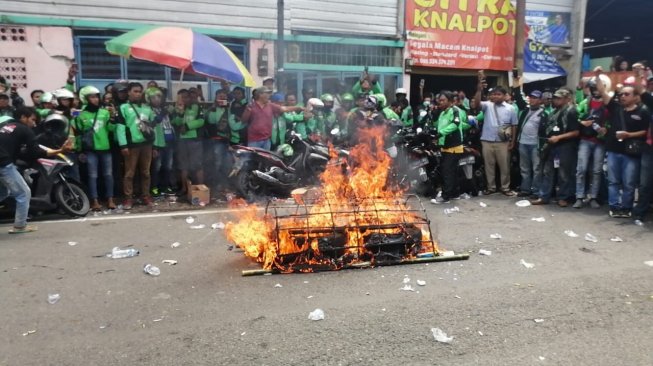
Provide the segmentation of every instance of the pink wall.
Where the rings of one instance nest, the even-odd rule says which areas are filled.
[[[30,92],[35,89],[50,91],[60,88],[65,84],[68,68],[74,57],[72,32],[70,28],[62,27],[39,27],[25,26],[26,42],[0,41],[0,49],[2,49],[2,57],[25,57],[27,76],[27,89],[18,89],[19,94],[24,98],[27,105],[31,105]]]

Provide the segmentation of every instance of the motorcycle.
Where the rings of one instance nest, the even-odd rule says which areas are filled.
[[[328,147],[322,144],[308,140],[304,140],[292,130],[289,139],[274,152],[263,149],[243,146],[236,146],[234,152],[235,162],[230,176],[240,196],[250,201],[254,200],[256,196],[271,194],[287,197],[293,189],[318,183],[320,174],[324,171],[329,161],[330,156]]]
[[[81,183],[66,176],[63,172],[66,167],[71,167],[75,164],[63,154],[59,154],[56,159],[50,159],[42,158],[31,164],[19,160],[16,165],[31,190],[30,211],[39,214],[50,211],[57,210],[73,217],[85,217],[90,210],[90,202],[88,197],[83,188]],[[9,206],[13,208],[14,203],[10,202]]]
[[[394,139],[394,145],[396,149],[396,156],[394,156],[394,169],[397,175],[396,180],[401,188],[409,190],[421,195],[431,195],[435,189],[438,178],[438,168],[440,164],[441,154],[435,143],[437,134],[433,129],[427,129],[418,128],[414,130],[411,128],[403,128],[396,132]]]

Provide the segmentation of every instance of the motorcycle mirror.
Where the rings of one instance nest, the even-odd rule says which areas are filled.
[[[331,135],[335,136],[340,134],[340,130],[337,126],[336,128],[334,128],[330,131]]]
[[[416,131],[418,134],[424,131],[423,130],[421,127],[420,128],[419,126],[416,130]]]

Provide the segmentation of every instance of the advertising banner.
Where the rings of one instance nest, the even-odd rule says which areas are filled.
[[[560,76],[564,76],[568,73],[561,67],[556,58],[550,51],[548,47],[542,43],[528,39],[525,44],[524,49],[524,75],[527,83],[528,82],[539,80],[544,80]]]
[[[570,27],[571,13],[557,13],[545,11],[526,11],[525,17],[525,21],[530,30],[528,38],[547,45],[562,46],[571,46],[570,33]]]
[[[463,69],[480,69],[506,71],[513,67],[514,44],[516,30],[515,9],[510,0],[406,0],[406,18],[407,46],[414,66]]]

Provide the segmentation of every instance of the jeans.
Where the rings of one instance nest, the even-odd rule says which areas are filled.
[[[166,147],[157,149],[158,155],[152,162],[151,184],[153,188],[165,189],[173,187],[173,173],[174,151],[174,146],[169,143]]]
[[[461,154],[443,152],[441,161],[442,167],[443,184],[442,193],[442,198],[445,200],[449,200],[458,197],[458,186],[457,182],[458,170],[458,166]]]
[[[533,145],[519,144],[520,171],[521,173],[521,186],[520,191],[524,193],[535,194],[539,192],[542,176],[541,178],[540,159],[538,145]]]
[[[261,149],[270,150],[271,148],[271,141],[268,139],[269,140],[255,141],[248,142],[247,146],[250,147],[263,148]]]
[[[81,181],[81,179],[79,167],[79,160],[78,153],[74,153],[73,152],[65,154],[67,158],[69,158],[74,164],[71,166],[66,167],[63,169],[63,173],[67,176],[77,181]]]
[[[602,177],[602,173],[605,154],[605,145],[596,143],[586,140],[581,140],[578,151],[578,160],[576,174],[576,199],[584,199],[586,195],[586,178],[589,166],[591,161],[591,171],[592,175],[591,184],[591,189],[588,196],[592,199],[596,199],[599,193]]]
[[[112,156],[109,151],[103,152],[96,152],[92,151],[87,153],[86,151],[88,176],[89,198],[93,200],[98,198],[97,181],[98,176],[99,164],[102,164],[102,175],[104,179],[105,198],[113,198],[114,182],[112,171]]]
[[[22,228],[26,226],[31,196],[31,190],[13,163],[0,168],[0,202],[10,196],[13,197],[16,203],[16,207],[14,227],[18,228]]]
[[[612,152],[607,152],[608,178],[608,202],[611,209],[623,209],[628,210],[632,209],[634,200],[634,195],[636,187],[639,182],[640,162],[640,157],[635,157],[624,154]]]
[[[653,147],[646,146],[642,154],[641,159],[640,177],[639,196],[637,203],[633,209],[633,215],[637,218],[643,219],[648,211],[650,203],[653,198]]]
[[[561,200],[570,200],[574,198],[574,174],[577,163],[577,144],[567,142],[552,149],[543,163],[542,161],[542,180],[539,197],[545,201],[549,201],[553,194],[554,189],[553,184],[556,172],[554,164],[556,157],[560,162],[557,173],[558,181],[558,191],[556,197]]]
[[[216,188],[228,186],[228,177],[231,171],[233,163],[233,158],[229,150],[229,142],[226,140],[213,140],[213,152],[215,161],[216,183]]]

